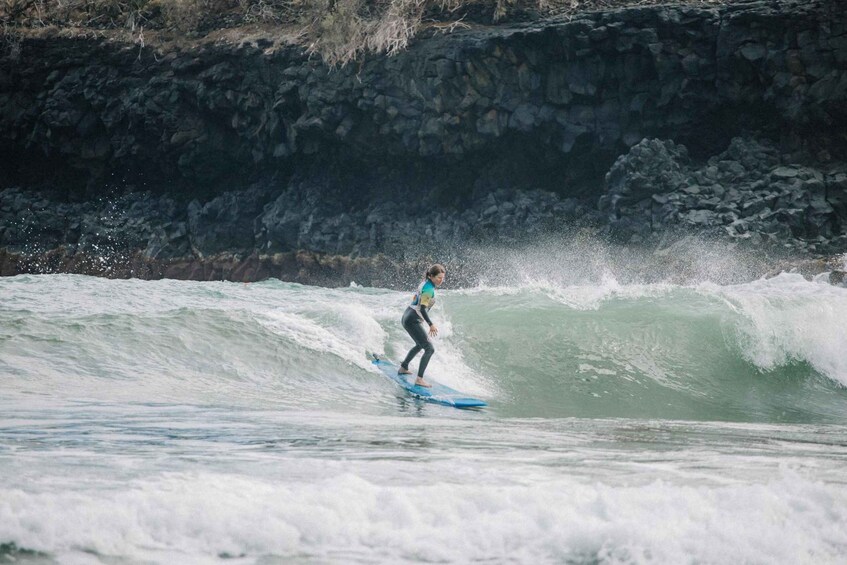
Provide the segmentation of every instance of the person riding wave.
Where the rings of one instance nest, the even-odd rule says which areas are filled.
[[[441,286],[445,278],[446,270],[441,264],[434,264],[425,272],[425,278],[418,288],[411,303],[406,309],[402,317],[402,324],[416,344],[408,353],[398,370],[399,374],[413,374],[409,369],[409,364],[419,352],[423,350],[424,354],[419,364],[415,385],[425,387],[432,386],[424,380],[424,373],[435,349],[430,338],[438,335],[438,329],[429,318],[428,311],[435,305],[435,298],[436,288]],[[429,327],[428,333],[423,327],[423,322],[427,323]]]

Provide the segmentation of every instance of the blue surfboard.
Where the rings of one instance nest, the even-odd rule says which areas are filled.
[[[484,401],[470,397],[445,385],[433,381],[429,376],[425,378],[433,387],[423,387],[414,385],[415,375],[399,374],[397,365],[373,355],[373,364],[384,374],[411,394],[426,401],[458,408],[478,408],[488,406]]]

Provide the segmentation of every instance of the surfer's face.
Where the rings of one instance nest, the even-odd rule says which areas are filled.
[[[443,282],[445,277],[445,273],[443,272],[433,277],[431,277],[432,282],[437,286],[441,286]]]

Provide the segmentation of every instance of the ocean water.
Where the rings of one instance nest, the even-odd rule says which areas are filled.
[[[126,564],[439,563],[764,563],[846,563],[847,550],[847,290],[789,274],[747,282],[622,282],[612,274],[579,281],[517,272],[511,279],[459,290],[445,285],[433,315],[441,330],[428,376],[489,402],[484,410],[459,410],[412,399],[368,364],[368,351],[398,359],[412,344],[398,322],[410,293],[359,286],[331,289],[270,281],[254,283],[115,280],[63,275],[0,277],[0,563]]]

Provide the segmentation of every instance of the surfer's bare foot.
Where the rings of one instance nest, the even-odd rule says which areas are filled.
[[[413,373],[409,370],[401,366],[398,370],[398,374],[411,374]]]
[[[427,382],[421,377],[417,377],[415,381],[415,385],[417,386],[426,387],[431,387],[432,385]]]

